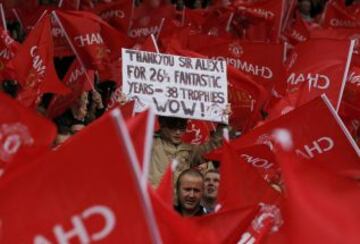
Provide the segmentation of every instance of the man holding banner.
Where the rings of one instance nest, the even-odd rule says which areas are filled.
[[[135,112],[143,111],[148,106],[153,107],[157,115],[164,116],[159,118],[160,129],[155,137],[153,145],[149,176],[150,184],[157,187],[171,160],[177,159],[179,163],[174,173],[175,179],[184,170],[202,163],[202,154],[210,151],[221,145],[223,124],[227,124],[229,112],[228,98],[227,73],[226,65],[224,61],[199,58],[193,58],[167,54],[149,52],[127,49],[122,49],[122,60],[123,92],[131,99],[136,99]],[[182,138],[185,133],[187,122],[184,118],[206,120],[220,123],[216,131],[208,142],[202,145],[191,145],[182,142]]]

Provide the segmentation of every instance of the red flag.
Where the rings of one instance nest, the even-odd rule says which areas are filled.
[[[293,136],[294,150],[292,152],[301,158],[305,158],[312,162],[316,163],[318,158],[327,162],[325,166],[336,171],[341,170],[346,170],[359,169],[360,165],[356,162],[360,154],[360,150],[355,143],[346,129],[344,125],[327,98],[325,95],[316,99],[280,117],[252,130],[238,139],[232,141],[231,143],[236,149],[240,149],[245,146],[257,144],[266,144],[272,151],[277,152],[279,145],[274,140],[274,133],[281,129],[289,130]]]
[[[2,81],[4,78],[4,73],[7,62],[13,58],[20,45],[10,37],[8,33],[3,29],[0,26],[0,80]]]
[[[130,136],[133,142],[135,151],[139,161],[140,167],[143,171],[147,171],[146,174],[148,173],[148,169],[150,161],[152,145],[154,131],[155,117],[155,113],[151,110],[146,110],[130,118],[126,119],[126,124],[130,134]]]
[[[100,17],[109,24],[115,28],[119,30],[121,30],[124,26],[128,27],[130,23],[133,4],[131,1],[123,1],[125,2],[117,1],[119,2],[113,1],[115,2],[99,3],[93,8],[90,8],[86,11],[93,12]],[[128,29],[124,29],[125,32]]]
[[[291,66],[288,72],[287,83],[287,89],[288,93],[293,93],[299,91],[297,105],[301,105],[324,93],[328,96],[331,102],[338,112],[350,65],[354,45],[354,41],[336,40],[314,39],[303,43],[299,43],[295,48],[295,53],[292,58]],[[314,55],[314,50],[316,50],[316,55]]]
[[[286,187],[286,194],[284,224],[285,231],[281,233],[287,237],[286,243],[318,243],[322,242],[327,243],[359,243],[360,239],[358,232],[357,223],[360,216],[360,212],[357,203],[360,199],[358,181],[344,176],[341,171],[329,171],[325,165],[331,162],[326,159],[318,159],[316,164],[308,161],[295,158],[293,154],[282,151],[277,153],[277,157],[283,171]],[[347,159],[343,158],[338,164],[344,163]],[[356,159],[354,163],[358,164],[360,160]],[[342,153],[343,157],[346,154]]]
[[[174,165],[173,167],[174,161],[173,163],[169,165],[158,186],[155,193],[156,193],[159,198],[166,204],[172,208],[174,203],[174,188],[173,177]]]
[[[197,145],[205,143],[210,137],[210,132],[214,126],[212,123],[204,121],[196,120],[188,120],[187,125],[187,127],[184,135],[182,139],[183,142]]]
[[[237,156],[235,151],[226,143],[224,144],[220,169],[221,179],[218,201],[222,208],[229,209],[236,207],[257,206],[260,202],[271,203],[275,201],[279,196],[279,195],[261,176],[254,167],[250,166],[244,160]]]
[[[253,127],[261,118],[261,110],[265,102],[268,97],[266,92],[264,88],[256,83],[251,79],[245,75],[240,71],[230,66],[227,67],[228,73],[229,85],[229,100],[231,104],[232,113],[230,117],[230,124],[235,128],[241,130],[243,134]]]
[[[49,150],[56,136],[57,131],[55,126],[51,122],[26,108],[25,108],[13,99],[1,93],[0,94],[0,143],[0,164],[3,164],[0,168],[11,168],[16,167],[20,164],[25,164],[45,151]]]
[[[161,235],[163,243],[194,243],[198,244],[207,243],[212,244],[219,243],[218,239],[213,230],[209,228],[204,230],[204,228],[200,229],[190,218],[184,218],[174,211],[173,207],[168,206],[166,203],[161,200],[157,194],[150,190],[150,194],[154,210]]]
[[[130,160],[128,148],[130,141],[123,134],[124,123],[118,115],[119,111],[115,110],[78,133],[69,144],[63,146],[10,178],[5,178],[0,185],[0,195],[2,200],[0,204],[0,211],[2,226],[1,241],[5,243],[74,243],[104,242],[109,243],[157,243],[162,242],[157,234],[157,227],[150,206],[150,200],[146,194],[145,189],[141,190],[139,182],[139,171],[135,162]],[[118,125],[115,118],[122,124]]]
[[[49,16],[44,16],[41,21],[29,34],[24,42],[20,47],[16,53],[16,56],[8,63],[8,67],[12,70],[16,79],[22,87],[21,93],[30,94],[30,104],[21,99],[23,97],[20,93],[18,98],[18,99],[28,106],[33,106],[35,100],[37,100],[39,95],[48,92],[59,94],[66,94],[70,90],[60,82],[57,76],[53,62],[54,54],[53,43],[50,30],[50,20]]]
[[[162,27],[164,23],[165,19],[171,19],[175,17],[175,7],[171,5],[159,7],[160,8],[150,8],[145,4],[140,6],[135,9],[133,22],[131,24],[128,34],[131,38],[141,43],[147,37],[152,34],[157,37],[161,31]]]
[[[278,41],[280,37],[280,33],[282,29],[282,25],[284,17],[285,11],[285,0],[278,1],[280,0],[269,0],[271,1],[263,0],[248,2],[250,1],[237,0],[234,4],[239,10],[244,11],[250,14],[261,17],[265,20],[265,27],[269,27],[266,22],[272,22],[269,36],[265,36],[273,41]],[[256,26],[252,27],[256,32],[256,28],[260,28]],[[252,31],[251,29],[246,31]]]
[[[265,145],[261,144],[253,145],[248,147],[238,148],[236,151],[236,157],[239,158],[251,166],[256,169],[256,170],[268,183],[278,185],[282,185],[281,179],[281,175],[279,167],[276,161],[274,153]],[[211,160],[221,161],[221,159],[223,156],[223,148],[217,149],[207,154],[206,157]]]
[[[57,57],[72,56],[74,55],[69,44],[65,34],[55,19],[51,15],[51,31],[54,44],[54,55]]]
[[[296,14],[296,16],[294,22],[295,23],[293,23],[287,27],[285,34],[288,39],[289,39],[290,43],[294,45],[300,42],[304,42],[308,40],[310,35],[308,26],[307,25],[303,19],[300,14]]]
[[[86,67],[87,68],[97,70],[104,70],[107,64],[111,64],[113,61],[121,56],[121,48],[131,46],[131,43],[127,37],[127,36],[113,28],[99,17],[89,12],[75,11],[57,11],[56,13],[66,33],[70,38],[73,45]]]
[[[77,60],[74,60],[67,72],[63,80],[63,82],[67,87],[71,89],[71,93],[67,95],[63,96],[59,95],[54,95],[48,107],[47,112],[47,116],[50,118],[54,118],[64,113],[80,96],[83,91],[87,91],[91,90],[91,86],[89,84],[89,77],[92,81],[95,73],[89,70],[85,70],[79,63]]]
[[[21,23],[19,23],[21,27],[25,33],[29,33],[35,26],[38,22],[41,17],[45,14],[45,11],[49,11],[51,7],[43,5],[41,5],[36,1],[31,1],[34,3],[29,2],[25,2],[13,9],[13,10],[16,14],[17,20]]]
[[[336,1],[331,0],[327,4],[324,12],[324,16],[322,22],[322,26],[326,28],[330,28],[328,27],[335,28],[356,28],[356,29],[360,27],[360,22],[357,17],[357,16],[351,14],[345,7],[346,6],[340,6],[340,4]]]
[[[246,230],[249,225],[256,214],[258,207],[256,206],[250,206],[246,207],[240,208],[235,208],[228,210],[224,211],[220,211],[216,213],[203,216],[196,218],[191,219],[196,225],[196,229],[198,233],[199,233],[212,231],[215,236],[216,234],[217,243],[240,243],[239,241],[241,236]]]
[[[248,75],[270,91],[282,80],[283,72],[284,72],[282,63],[283,51],[284,48],[282,44],[277,44],[241,41],[233,39],[224,39],[211,37],[204,35],[194,35],[189,38],[187,48],[189,49],[205,55],[210,58],[221,60],[226,60],[227,64],[230,65]],[[202,43],[207,43],[207,45],[202,45]]]

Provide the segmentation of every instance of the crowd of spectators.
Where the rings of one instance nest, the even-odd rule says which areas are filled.
[[[159,117],[159,123],[160,129],[155,133],[150,168],[150,183],[155,187],[157,187],[169,164],[169,162],[175,158],[180,162],[174,173],[175,177],[176,202],[174,203],[176,211],[185,216],[198,216],[214,212],[216,208],[220,176],[216,163],[209,163],[202,157],[204,153],[212,150],[221,145],[224,126],[220,125],[213,133],[209,141],[202,145],[192,145],[182,142],[181,139],[185,131],[187,120],[183,119],[166,117]],[[97,79],[94,80],[95,89],[91,91],[82,93],[74,104],[64,113],[53,120],[56,124],[58,128],[58,135],[55,144],[59,145],[90,123],[100,117],[106,110],[105,104],[111,97],[116,88],[115,82],[110,80],[101,82]],[[326,0],[299,0],[297,5],[305,21],[312,21],[320,15],[324,9]],[[202,1],[196,0],[180,0],[171,2],[177,4],[180,8],[184,5],[189,8],[205,8],[209,5],[213,4],[213,0],[206,0]],[[74,57],[67,57],[63,58],[56,58],[54,62],[59,78],[63,78]],[[13,38],[21,42],[24,38],[24,34],[21,29],[19,23],[15,22],[8,22],[8,28]],[[4,80],[1,89],[12,97],[16,97],[18,86],[17,82],[12,80]],[[45,93],[38,108],[38,112],[45,113],[47,107],[52,95]],[[354,0],[348,0],[344,3],[348,5],[360,1]],[[40,1],[44,4],[52,4],[54,1]],[[201,171],[197,167],[200,165],[205,166]],[[124,98],[120,98],[119,102],[124,104]],[[140,0],[137,4],[141,4]]]

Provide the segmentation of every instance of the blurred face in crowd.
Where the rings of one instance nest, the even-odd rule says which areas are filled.
[[[216,199],[218,194],[218,190],[220,182],[220,175],[218,172],[214,172],[210,171],[205,174],[204,181],[204,197],[210,199]]]
[[[169,118],[164,122],[160,122],[160,128],[161,136],[166,140],[176,145],[178,145],[182,143],[182,138],[186,131],[187,121],[188,120],[183,119]]]
[[[177,190],[178,200],[179,204],[181,207],[183,211],[183,215],[187,215],[190,216],[195,213],[200,207],[200,202],[203,196],[203,191],[204,183],[202,177],[194,175],[183,175],[180,180],[180,183]]]
[[[299,9],[302,14],[306,15],[310,15],[311,9],[311,4],[310,0],[301,0],[303,1],[299,1]]]

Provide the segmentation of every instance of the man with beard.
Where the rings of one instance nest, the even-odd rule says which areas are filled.
[[[177,206],[175,206],[175,210],[184,217],[201,216],[205,214],[204,210],[200,203],[203,196],[204,186],[204,182],[203,175],[196,169],[191,168],[184,171],[180,174],[176,183]]]
[[[211,213],[215,211],[215,209],[217,202],[218,190],[220,182],[220,175],[219,171],[215,169],[212,169],[207,171],[204,177],[204,193],[201,205],[204,207],[204,211],[207,213]]]

